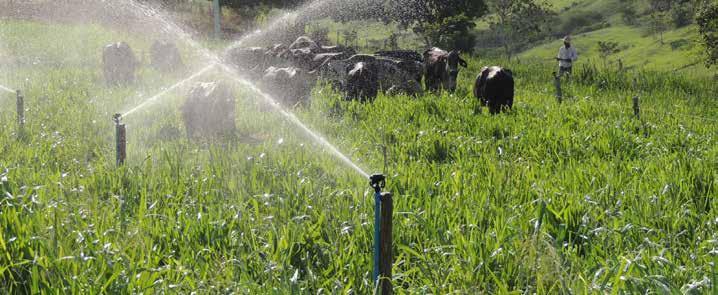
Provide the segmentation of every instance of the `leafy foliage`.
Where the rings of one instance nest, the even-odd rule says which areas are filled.
[[[490,9],[496,16],[491,22],[491,29],[498,34],[497,39],[501,41],[502,45],[505,49],[505,53],[509,58],[514,54],[515,50],[543,36],[549,29],[544,27],[553,14],[549,6],[538,2],[535,0],[491,0],[487,2]]]
[[[482,0],[463,0],[459,1],[453,0],[367,0],[349,1],[343,0],[329,3],[322,9],[325,16],[341,21],[376,19],[387,23],[392,22],[398,23],[402,28],[410,28],[423,39],[426,46],[438,46],[453,49],[472,50],[474,43],[472,32],[477,17],[484,15],[486,8]]]
[[[406,27],[412,27],[414,32],[423,37],[427,46],[442,46],[449,49],[459,49],[467,51],[473,50],[474,40],[471,29],[475,26],[475,19],[483,15],[487,11],[484,0],[397,0],[386,2],[386,12],[390,19],[399,23]]]
[[[705,46],[707,59],[706,63],[709,67],[718,63],[718,3],[714,3],[701,11],[697,18],[697,22],[702,39]]]

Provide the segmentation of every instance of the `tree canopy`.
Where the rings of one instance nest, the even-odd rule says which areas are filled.
[[[447,48],[469,50],[473,49],[474,41],[471,34],[477,18],[486,14],[487,8],[483,0],[342,0],[340,1],[332,1],[325,10],[326,16],[338,21],[363,20],[373,19],[383,21],[387,23],[394,22],[405,28],[410,28],[424,39],[426,46],[439,46]]]
[[[718,3],[714,3],[706,7],[700,12],[696,20],[699,27],[699,32],[706,48],[707,58],[707,65],[710,66],[718,64]]]

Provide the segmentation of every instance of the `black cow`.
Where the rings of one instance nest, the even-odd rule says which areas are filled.
[[[179,51],[177,47],[174,43],[166,41],[155,41],[152,45],[150,50],[151,66],[160,71],[164,72],[168,72],[180,70],[184,68],[184,64]]]
[[[227,54],[226,59],[244,73],[247,73],[250,78],[256,79],[261,78],[264,70],[268,65],[269,59],[266,54],[267,48],[257,47],[244,48],[240,47],[236,47],[229,50]]]
[[[347,75],[345,87],[346,94],[346,98],[350,100],[357,99],[362,102],[369,101],[373,101],[376,97],[378,93],[378,75],[373,63],[361,61],[347,66]]]
[[[103,72],[107,85],[122,85],[131,83],[135,81],[135,72],[139,64],[139,62],[134,53],[128,44],[124,42],[119,42],[108,45],[104,47],[102,56],[103,62]]]
[[[512,71],[496,66],[484,67],[476,79],[474,90],[475,97],[480,100],[482,106],[488,106],[491,114],[496,114],[506,109],[511,109],[513,104],[514,96],[514,81]]]
[[[290,45],[288,49],[291,50],[304,48],[308,48],[311,51],[316,51],[320,50],[321,47],[313,40],[309,37],[305,36],[300,36],[291,44]]]
[[[190,139],[210,138],[231,135],[235,132],[235,108],[236,100],[229,86],[220,82],[213,82],[211,83],[197,83],[191,90],[185,103],[181,108],[181,111],[187,134]]]
[[[308,100],[311,94],[312,89],[316,83],[316,75],[295,67],[278,68],[273,66],[266,69],[262,78],[259,84],[260,88],[267,92],[286,106],[293,106]]]
[[[460,56],[460,51],[454,51],[448,52],[436,47],[425,51],[423,55],[424,59],[425,73],[425,83],[427,90],[433,91],[437,91],[442,88],[451,92],[455,91],[457,82],[457,78],[459,71],[459,66],[467,67],[467,63]]]

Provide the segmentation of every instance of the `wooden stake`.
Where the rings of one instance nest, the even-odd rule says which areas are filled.
[[[634,114],[636,117],[636,118],[640,119],[640,111],[639,100],[639,96],[637,95],[636,94],[633,98],[633,108]]]
[[[554,82],[556,90],[556,97],[559,104],[563,103],[562,102],[562,96],[561,81],[561,77],[554,72],[553,74],[554,76]]]

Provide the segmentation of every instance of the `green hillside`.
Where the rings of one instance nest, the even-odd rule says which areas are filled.
[[[654,70],[671,70],[682,69],[689,65],[695,65],[684,70],[686,70],[702,74],[710,73],[702,64],[696,64],[695,42],[696,28],[692,26],[665,32],[663,45],[657,38],[645,35],[641,29],[627,26],[614,26],[607,28],[574,36],[573,42],[578,51],[581,62],[588,60],[600,63],[604,62],[600,55],[598,41],[609,41],[618,43],[620,52],[609,56],[606,62],[609,66],[617,66],[620,59],[626,68],[642,68]],[[562,40],[558,40],[538,46],[522,53],[521,57],[553,60],[559,47],[562,46]]]
[[[706,76],[715,74],[715,70],[710,70],[704,67],[700,57],[701,46],[698,41],[697,28],[693,25],[677,28],[668,23],[669,27],[663,34],[662,41],[659,34],[652,33],[646,14],[647,5],[646,1],[627,2],[615,0],[573,1],[547,1],[552,4],[558,13],[556,24],[564,33],[580,32],[572,35],[582,61],[593,60],[599,63],[605,63],[598,49],[598,42],[616,42],[620,51],[609,56],[605,62],[609,66],[618,67],[618,60],[622,62],[625,68],[658,70],[667,71],[678,70]],[[524,59],[552,60],[562,43],[557,36],[551,41],[545,42],[523,52],[519,56]],[[623,16],[627,3],[632,3],[636,13],[632,24],[626,24],[627,18]]]

